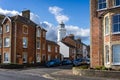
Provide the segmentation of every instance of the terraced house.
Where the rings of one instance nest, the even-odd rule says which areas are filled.
[[[120,0],[92,0],[90,1],[91,7],[91,67],[102,66],[104,65],[105,67],[112,68],[120,69]]]
[[[34,63],[45,62],[46,60],[47,54],[46,34],[47,31],[41,27],[37,25],[37,24],[30,20],[30,10],[24,10],[26,11],[22,11],[22,16],[18,15],[10,17],[1,15],[0,18],[0,59],[1,63],[16,63],[20,64],[27,63]]]

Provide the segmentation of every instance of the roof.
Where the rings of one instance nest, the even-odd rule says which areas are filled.
[[[36,26],[38,25],[31,20],[22,16],[18,15],[15,15],[17,16],[13,16],[9,18],[13,21],[17,21],[22,22],[29,25]]]
[[[74,48],[76,47],[74,46],[73,46],[67,43],[63,42],[62,43],[69,47]]]
[[[59,46],[56,42],[48,40],[46,40],[47,44],[51,44]]]
[[[6,17],[4,15],[0,14],[0,24],[1,26],[3,19]]]

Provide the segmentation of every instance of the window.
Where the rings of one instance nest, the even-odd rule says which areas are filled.
[[[24,34],[28,34],[28,27],[24,25],[23,28],[23,32]]]
[[[9,32],[9,25],[6,25],[6,30],[4,31]]]
[[[120,45],[113,45],[112,50],[113,48],[113,64],[115,64],[118,65],[116,64],[120,65]]]
[[[9,47],[10,45],[10,40],[7,36],[5,39],[4,37],[4,47]]]
[[[9,54],[8,53],[4,53],[4,63],[9,63]]]
[[[37,49],[40,49],[40,41],[37,41],[36,44],[37,45]]]
[[[0,34],[2,34],[2,27],[0,25]]]
[[[114,0],[114,2],[115,6],[119,6],[120,4],[120,0]]]
[[[98,0],[98,9],[102,9],[106,8],[106,0]]]
[[[46,61],[46,55],[44,53],[42,56],[42,60],[45,61]]]
[[[2,39],[0,37],[0,49],[2,46]]]
[[[52,60],[51,59],[51,55],[48,55],[48,61]]]
[[[113,15],[113,22],[112,20],[113,24],[112,22],[113,26],[113,33],[117,33],[120,32],[120,14],[115,14],[117,15]]]
[[[57,54],[57,47],[55,47],[55,51]]]
[[[106,53],[105,51],[106,55],[106,63],[109,63],[109,46],[105,46]]]
[[[52,46],[48,45],[48,52],[51,52],[51,47]]]
[[[28,42],[27,38],[25,37],[23,37],[23,48],[27,48]]]
[[[37,37],[40,37],[41,33],[40,34],[40,29],[37,29]]]
[[[40,56],[38,52],[36,55],[36,62],[40,62]]]
[[[108,17],[109,16],[105,17],[105,34],[108,34],[109,32],[109,21]]]

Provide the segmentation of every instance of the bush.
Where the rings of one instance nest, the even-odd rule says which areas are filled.
[[[109,69],[104,66],[98,66],[94,69],[99,70],[107,70]]]
[[[82,65],[78,67],[75,68],[82,69],[88,69],[89,67],[89,65]]]
[[[0,67],[6,69],[17,69],[24,68],[24,66],[20,64],[14,64],[10,63],[12,64],[0,64]]]

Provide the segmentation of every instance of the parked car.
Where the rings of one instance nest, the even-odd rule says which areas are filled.
[[[61,65],[61,61],[58,59],[55,59],[48,61],[46,64],[47,67],[57,66]]]
[[[64,59],[62,62],[62,65],[68,65],[72,64],[72,61],[68,59]]]
[[[79,58],[81,59],[77,59],[73,61],[73,66],[77,66],[84,65],[89,65],[90,63],[90,59],[89,59]]]
[[[86,64],[88,64],[89,66],[90,62],[90,59],[88,59],[90,58],[86,59]]]
[[[83,60],[81,58],[79,59],[73,60],[73,66],[80,66],[81,65]]]

